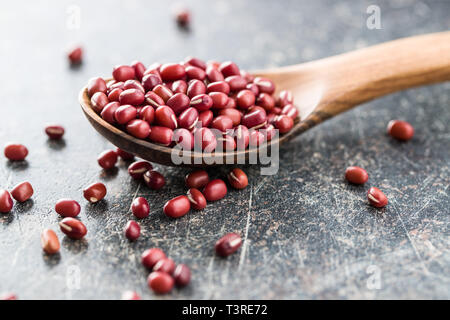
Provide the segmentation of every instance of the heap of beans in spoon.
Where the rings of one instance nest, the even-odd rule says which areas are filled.
[[[166,146],[180,144],[184,150],[192,150],[196,142],[205,153],[220,150],[228,151],[260,146],[263,142],[272,140],[276,128],[282,134],[291,130],[298,115],[291,91],[282,91],[274,98],[275,86],[270,79],[254,76],[242,70],[231,61],[220,63],[214,61],[204,62],[198,58],[188,57],[181,63],[154,64],[147,68],[140,62],[135,62],[130,65],[118,65],[112,71],[113,80],[106,81],[99,77],[90,79],[87,88],[92,107],[104,120],[122,129],[135,137]]]

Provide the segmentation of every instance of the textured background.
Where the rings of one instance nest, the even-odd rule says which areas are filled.
[[[146,299],[311,298],[387,299],[392,298],[450,298],[449,204],[449,83],[405,91],[367,104],[318,126],[282,148],[282,164],[277,176],[260,177],[258,167],[247,168],[251,185],[244,191],[230,191],[225,199],[177,220],[170,220],[162,214],[162,207],[166,200],[185,192],[183,180],[187,170],[157,167],[167,178],[168,184],[162,191],[154,192],[131,180],[122,161],[113,174],[105,174],[96,163],[97,154],[112,146],[94,131],[83,116],[77,101],[77,93],[90,76],[110,74],[113,65],[139,59],[145,63],[177,61],[190,54],[206,59],[233,60],[246,69],[292,64],[324,57],[404,36],[450,29],[450,1],[232,1],[189,1],[194,16],[191,32],[179,31],[173,20],[169,1],[32,1],[25,5],[14,2],[3,3],[0,13],[1,126],[0,142],[17,141],[28,145],[30,153],[25,163],[0,162],[0,186],[9,189],[20,181],[29,180],[36,190],[32,200],[15,206],[12,213],[0,216],[0,292],[13,291],[22,299],[117,299],[127,289],[137,290]],[[152,246],[162,247],[175,261],[188,264],[194,273],[190,287],[157,297],[145,286],[147,273],[138,261],[141,251]],[[58,230],[62,246],[60,255],[47,257],[40,248],[39,238],[42,228],[57,228],[58,217],[53,210],[55,201],[63,197],[78,199],[82,205],[81,219],[90,231],[84,241],[69,240]],[[129,206],[134,196],[146,196],[151,204],[151,216],[141,222],[143,234],[135,244],[124,240],[122,228],[130,217]],[[216,258],[212,245],[223,233],[237,231],[244,237],[243,248],[228,259]],[[406,119],[414,125],[417,134],[409,143],[398,143],[385,136],[386,123],[393,118]],[[108,188],[107,200],[92,206],[82,198],[82,188],[95,181],[103,181]],[[368,170],[371,178],[365,187],[350,186],[342,178],[347,165],[360,165]],[[81,42],[86,50],[85,62],[80,69],[70,69],[63,50],[71,42]],[[385,209],[377,210],[367,205],[365,193],[371,185],[380,187],[391,201]],[[48,142],[42,128],[48,122],[59,122],[67,129],[62,143]],[[366,29],[366,9],[372,3],[381,7],[382,30]],[[81,8],[81,26],[74,31],[66,26],[73,3]],[[381,289],[373,289],[371,282],[379,276]],[[210,172],[212,176],[223,176],[223,171]]]

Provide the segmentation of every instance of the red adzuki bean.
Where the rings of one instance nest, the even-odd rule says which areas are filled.
[[[97,113],[100,113],[103,109],[109,102],[108,98],[105,93],[101,92],[97,92],[91,97],[91,101],[92,107]]]
[[[157,271],[166,273],[170,275],[172,275],[175,269],[175,264],[173,260],[169,258],[163,258],[156,263],[153,268],[153,271]]]
[[[193,66],[187,66],[185,69],[188,79],[195,79],[203,81],[206,77],[206,74],[204,70],[200,68]]]
[[[212,66],[208,66],[206,70],[207,77],[210,83],[211,82],[215,82],[222,81],[224,80],[224,76],[222,74],[216,67]]]
[[[213,105],[213,99],[208,95],[204,94],[200,94],[192,98],[190,102],[190,106],[193,107],[194,107],[200,112],[209,110]]]
[[[242,76],[238,75],[233,75],[235,76],[230,76],[225,79],[226,83],[228,83],[231,91],[238,91],[246,88],[247,82]]]
[[[128,221],[124,229],[125,237],[131,241],[134,241],[138,239],[140,235],[140,230],[141,230],[140,226],[137,222],[133,221]]]
[[[173,277],[175,281],[175,284],[179,287],[183,287],[188,285],[190,281],[191,277],[191,273],[189,267],[183,264],[178,264],[173,273]]]
[[[13,201],[10,194],[7,190],[1,189],[0,190],[0,212],[3,213],[8,213],[12,210],[13,206]]]
[[[206,206],[206,199],[204,196],[198,189],[194,188],[190,188],[187,193],[187,196],[190,202],[192,207],[197,210],[200,210],[205,208]]]
[[[105,83],[104,79],[103,79],[99,77],[93,77],[95,78],[91,78],[88,82],[87,88],[89,97],[91,97],[97,92],[99,92],[106,93],[107,89],[106,83]]]
[[[235,150],[236,148],[236,144],[232,136],[228,135],[229,134],[224,134],[223,136],[218,138],[218,142],[221,142],[223,146],[223,150],[228,151]]]
[[[55,207],[55,211],[60,215],[64,217],[75,217],[80,213],[81,209],[81,208],[78,202],[74,200],[70,199],[61,199],[56,202]]]
[[[71,64],[80,64],[82,61],[83,54],[83,50],[80,46],[76,46],[69,49],[68,56],[68,58]]]
[[[146,74],[142,79],[142,84],[145,90],[148,91],[153,90],[157,85],[161,85],[162,84],[162,80],[158,74],[148,73],[150,74]]]
[[[177,93],[181,93],[186,94],[187,92],[188,86],[186,82],[187,81],[181,80],[177,80],[172,83],[172,90],[175,94]]]
[[[255,97],[259,95],[259,89],[257,85],[253,83],[249,83],[248,85],[247,83],[246,89],[250,90],[254,95]]]
[[[158,106],[164,105],[164,101],[159,95],[152,91],[150,91],[145,94],[145,101],[150,105],[155,108],[160,107]]]
[[[275,106],[275,102],[274,98],[270,95],[266,93],[260,93],[258,96],[256,103],[257,105],[262,107],[263,108],[267,111],[271,111]]]
[[[123,150],[119,148],[116,148],[116,152],[118,156],[122,158],[122,159],[126,161],[128,160],[132,160],[134,159],[134,155]]]
[[[217,109],[221,109],[225,107],[227,105],[229,97],[224,93],[220,92],[213,92],[209,93],[209,95],[211,97],[213,104],[212,103],[212,108]]]
[[[186,93],[190,99],[191,99],[196,96],[203,94],[205,94],[207,89],[203,81],[197,80],[193,80],[189,82],[188,87]]]
[[[393,120],[389,122],[387,129],[388,134],[394,138],[398,140],[405,141],[410,140],[414,135],[414,129],[412,125],[405,121],[397,120]]]
[[[215,92],[220,92],[224,93],[228,95],[230,92],[230,86],[227,82],[223,81],[216,81],[218,82],[213,82],[207,85],[207,91],[208,93]]]
[[[192,150],[194,146],[194,140],[193,133],[191,132],[187,129],[183,128],[179,128],[174,131],[173,139],[175,143],[180,145],[184,150]]]
[[[146,172],[153,169],[153,167],[150,162],[144,161],[136,161],[129,165],[128,170],[128,172],[133,179],[141,179]]]
[[[153,92],[157,94],[160,98],[161,97],[164,102],[166,102],[172,97],[173,93],[170,89],[163,85],[157,85],[153,90]]]
[[[228,177],[229,184],[236,189],[244,189],[248,184],[248,178],[244,171],[238,168],[236,168],[229,172]]]
[[[259,92],[267,93],[269,94],[273,94],[275,90],[275,86],[273,82],[269,79],[260,77],[256,77],[253,82],[258,86]]]
[[[81,221],[71,217],[67,217],[62,220],[59,224],[61,231],[65,234],[70,238],[75,239],[81,239],[87,234],[87,230],[85,226]]]
[[[218,114],[222,116],[226,116],[230,118],[232,120],[233,126],[236,126],[240,124],[241,120],[241,114],[238,110],[230,108],[226,108],[228,109],[223,109],[219,110]]]
[[[135,71],[135,75],[138,80],[141,81],[146,70],[145,66],[141,62],[137,61],[134,61],[131,65]]]
[[[357,184],[363,184],[367,181],[369,177],[366,171],[362,168],[355,166],[351,166],[346,169],[345,173],[345,177],[350,183]]]
[[[163,209],[164,213],[169,217],[174,218],[178,218],[183,216],[189,212],[190,208],[190,202],[187,196],[182,195],[177,197],[176,197],[166,202]]]
[[[381,208],[387,205],[388,201],[387,197],[384,194],[381,190],[375,187],[371,187],[368,192],[367,195],[369,203],[373,206],[379,208]]]
[[[185,69],[182,65],[175,63],[169,63],[167,64],[163,64],[160,69],[160,73],[162,80],[167,81],[173,81],[182,79],[185,75],[186,74]]]
[[[56,140],[61,139],[65,132],[64,127],[63,127],[59,125],[47,125],[45,128],[45,132],[48,136],[51,139]]]
[[[211,110],[207,110],[199,113],[198,122],[199,123],[203,126],[205,127],[209,127],[212,122],[213,118],[213,113]]]
[[[294,124],[293,119],[290,117],[285,115],[282,115],[275,117],[273,122],[274,126],[278,129],[280,133],[285,133],[291,130]]]
[[[146,105],[148,106],[143,107],[139,114],[139,118],[145,121],[150,124],[152,124],[154,121],[155,116],[155,112],[154,108],[150,105]]]
[[[288,104],[284,106],[281,111],[281,114],[286,115],[293,119],[296,119],[298,115],[298,108],[291,104]]]
[[[217,145],[217,141],[215,136],[213,132],[209,129],[204,127],[201,128],[195,131],[194,137],[194,141],[195,145],[201,147],[202,150],[206,152],[213,152],[215,149]]]
[[[188,56],[187,58],[186,56],[185,62],[186,64],[194,66],[204,70],[206,70],[207,65],[206,64],[205,62],[200,59],[194,57]]]
[[[242,242],[240,235],[239,235],[235,233],[228,233],[217,241],[215,245],[215,250],[218,255],[224,257],[226,257],[237,251],[240,247]]]
[[[53,230],[49,229],[44,229],[42,233],[41,234],[41,244],[42,248],[46,253],[51,255],[56,253],[59,252],[60,248],[60,243],[58,238],[56,234]]]
[[[133,215],[137,217],[138,218],[144,218],[148,216],[150,211],[150,207],[146,199],[142,197],[138,197],[134,199],[132,203],[131,208]]]
[[[145,90],[141,83],[136,80],[126,80],[124,84],[122,89],[126,91],[127,90],[131,89],[135,89],[140,91],[144,94],[145,94]],[[123,103],[126,104],[128,103]],[[128,98],[130,98],[129,96]]]
[[[117,153],[113,150],[106,150],[99,155],[97,159],[98,164],[104,169],[106,170],[111,169],[116,165],[117,159],[118,158]]]
[[[144,96],[144,92],[138,89],[126,89],[121,93],[119,97],[119,101],[121,105],[125,105],[129,104],[130,105],[137,106],[143,103],[145,98]]]
[[[236,75],[240,75],[240,71],[237,65],[234,63],[230,61],[226,61],[228,62],[223,62],[219,67],[219,71],[224,75],[222,76],[227,77]]]
[[[175,14],[176,21],[180,27],[184,27],[184,28],[188,27],[189,24],[191,20],[191,14],[189,10],[185,8],[181,8],[177,10]]]
[[[279,107],[283,107],[289,104],[293,104],[294,99],[293,98],[292,92],[287,90],[282,90],[279,94],[279,96],[277,100],[277,104]]]
[[[225,132],[233,127],[233,123],[232,119],[227,116],[219,115],[221,116],[216,117],[212,122],[211,127],[220,131]]]
[[[258,130],[251,129],[250,131],[249,144],[252,147],[258,147],[258,146],[263,144],[265,139],[265,137],[263,133]]]
[[[167,100],[166,104],[174,111],[175,115],[178,115],[188,108],[190,104],[190,100],[188,96],[183,93],[179,93],[175,94]]]
[[[117,108],[114,114],[114,117],[117,123],[121,124],[125,124],[132,120],[136,118],[137,114],[137,110],[134,106],[130,105],[121,105],[121,106]]]
[[[247,89],[243,90],[241,90],[237,95],[237,105],[242,109],[247,109],[254,105],[255,101],[255,96],[253,92]]]
[[[99,182],[98,183],[94,183],[90,185],[83,190],[83,195],[85,199],[92,203],[95,203],[103,199],[106,195],[107,191],[106,187],[103,183]]]
[[[235,129],[233,133],[233,136],[235,140],[237,149],[240,150],[244,150],[248,147],[250,138],[250,134],[248,129],[246,126],[242,125],[238,125]]]
[[[101,112],[101,117],[106,121],[109,123],[113,124],[116,123],[115,116],[115,114],[117,110],[120,106],[120,103],[115,101],[116,102],[111,102],[106,105]]]
[[[193,108],[194,107],[189,107],[180,114],[178,119],[178,123],[181,128],[185,128],[190,130],[193,129],[196,124],[198,120],[199,113],[198,113],[197,109]]]
[[[10,143],[6,145],[4,149],[4,153],[5,157],[12,161],[21,161],[25,159],[28,154],[28,150],[24,145],[20,144],[12,143]]]
[[[248,113],[245,114],[242,118],[241,123],[248,128],[252,128],[256,129],[261,127],[265,125],[267,121],[267,117],[266,113],[264,109],[260,107],[255,107],[251,109],[250,109]]]
[[[154,170],[150,170],[146,172],[145,173],[143,177],[143,178],[146,184],[150,189],[157,190],[161,189],[165,184],[165,180],[164,176],[160,173]]]
[[[131,80],[135,78],[135,71],[133,67],[124,65],[120,65],[115,67],[114,68],[112,74],[115,80],[124,82],[127,80]]]
[[[161,249],[157,248],[151,248],[144,251],[141,256],[141,262],[143,266],[149,269],[152,269],[157,262],[162,259],[166,258],[166,255]]]
[[[163,105],[163,106],[158,107],[155,112],[155,122],[160,125],[169,128],[173,130],[174,129],[178,127],[176,116],[173,110],[168,106]]]
[[[203,194],[208,201],[216,201],[221,199],[226,196],[227,192],[227,188],[226,185],[223,180],[219,179],[214,179],[216,180],[212,180],[207,184],[203,190]]]
[[[196,170],[186,175],[185,179],[185,183],[188,188],[191,188],[200,189],[206,186],[210,180],[208,173],[204,170]]]
[[[133,119],[126,125],[126,129],[128,133],[129,133],[133,136],[140,139],[145,139],[150,133],[150,127],[149,123],[143,120],[137,119]]]
[[[167,146],[171,144],[173,136],[173,130],[169,128],[162,126],[153,126],[150,133],[149,137],[148,137],[150,141]]]
[[[174,280],[171,275],[168,274],[163,272],[156,271],[149,274],[148,279],[147,278],[148,285],[154,292],[159,294],[163,294],[167,293],[171,291],[174,285]]]
[[[12,189],[11,194],[14,199],[19,202],[24,202],[28,200],[33,195],[34,191],[31,184],[28,182],[22,182],[17,185]]]

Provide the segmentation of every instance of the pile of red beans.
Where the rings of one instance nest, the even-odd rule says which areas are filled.
[[[281,134],[291,130],[298,115],[291,91],[281,91],[277,97],[273,96],[276,88],[273,82],[268,78],[255,77],[239,68],[235,63],[229,61],[221,63],[210,61],[206,63],[197,58],[189,57],[181,63],[154,64],[147,68],[140,62],[134,62],[130,65],[118,65],[112,71],[113,80],[107,82],[99,77],[90,79],[87,86],[87,91],[93,109],[106,121],[121,128],[136,138],[143,139],[166,146],[181,145],[184,150],[192,150],[195,144],[205,152],[212,152],[218,149],[228,151],[258,146],[266,141],[270,141],[278,128]]]
[[[113,79],[107,83],[102,78],[94,78],[89,81],[88,90],[93,109],[100,114],[105,121],[123,128],[133,136],[167,146],[182,144],[184,149],[192,149],[199,134],[202,149],[211,152],[222,142],[225,150],[233,150],[240,146],[245,148],[259,145],[270,140],[276,128],[281,134],[289,131],[298,115],[291,92],[281,91],[277,98],[272,97],[276,86],[268,79],[254,77],[238,68],[234,63],[204,62],[195,58],[187,58],[182,64],[153,65],[147,69],[139,62],[114,68]],[[228,191],[227,185],[223,179],[211,179],[205,170],[197,170],[188,174],[185,179],[187,192],[166,202],[163,209],[164,214],[171,218],[180,218],[192,210],[203,210],[208,203],[224,198]],[[191,276],[190,269],[184,264],[176,265],[159,247],[145,250],[141,257],[142,264],[151,271],[147,279],[148,286],[156,293],[166,293],[171,291],[174,285],[182,287],[189,283]],[[69,238],[79,240],[87,234],[87,228],[77,217],[81,211],[81,205],[75,200],[63,198],[56,202],[54,211],[64,218],[59,223],[61,231]],[[151,189],[158,190],[165,186],[165,178],[147,161],[140,160],[129,164],[128,171],[132,179],[141,180]],[[34,193],[33,187],[27,180],[16,185],[10,192],[0,188],[0,213],[9,213],[14,206],[13,198],[19,202],[26,202]],[[240,234],[229,233],[218,239],[214,247],[217,255],[225,257],[237,251],[243,243]],[[135,156],[119,148],[102,152],[96,161],[105,171],[115,167],[119,157],[126,161],[133,160]],[[415,129],[406,121],[392,120],[388,125],[387,133],[399,141],[411,140]],[[41,246],[47,254],[55,254],[61,249],[57,234],[52,229],[44,229],[41,235]],[[84,198],[91,203],[99,202],[107,195],[107,188],[102,182],[89,184],[83,191]],[[28,154],[28,149],[20,143],[10,143],[5,146],[4,156],[11,161],[24,161]],[[228,184],[235,189],[244,189],[248,184],[248,177],[240,168],[234,168],[227,175]],[[370,177],[363,168],[354,166],[346,168],[345,177],[352,184],[365,184]],[[131,212],[138,220],[150,215],[150,205],[144,197],[136,197],[131,204]],[[388,204],[388,200],[382,191],[372,186],[366,195],[371,206],[381,208]],[[140,224],[130,219],[124,229],[124,235],[132,242],[140,237]],[[59,125],[47,125],[45,132],[51,140],[61,139],[66,131]],[[135,291],[125,291],[122,299],[141,299]],[[16,299],[15,294],[9,294],[0,299]],[[216,136],[210,128],[220,132],[220,136]]]

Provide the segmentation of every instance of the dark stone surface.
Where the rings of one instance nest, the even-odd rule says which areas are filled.
[[[0,141],[18,141],[27,145],[31,153],[25,163],[0,162],[1,187],[9,189],[20,181],[29,180],[37,191],[30,202],[15,205],[13,212],[0,216],[0,292],[13,291],[22,299],[117,299],[125,289],[137,290],[146,299],[201,298],[273,298],[277,299],[308,298],[379,298],[450,298],[449,209],[449,83],[406,91],[367,104],[318,126],[285,146],[281,152],[282,163],[278,175],[261,177],[258,168],[249,168],[250,186],[244,191],[230,191],[225,199],[177,220],[170,220],[162,214],[162,206],[167,199],[185,192],[183,184],[184,169],[157,167],[168,179],[167,188],[156,193],[131,180],[122,162],[112,175],[101,171],[96,163],[97,154],[112,146],[94,131],[83,116],[77,101],[78,91],[92,75],[109,75],[113,65],[139,59],[148,64],[155,61],[177,61],[190,54],[207,59],[233,59],[246,69],[292,64],[324,57],[403,36],[450,29],[450,1],[247,1],[190,1],[194,25],[189,33],[177,29],[166,1],[111,1],[107,3],[90,1],[33,1],[24,6],[15,1],[3,4],[0,13],[0,68],[3,80],[0,88],[2,125],[0,129]],[[139,257],[144,248],[160,246],[177,262],[189,264],[194,277],[189,287],[164,296],[155,296],[146,286],[147,273],[139,263]],[[90,231],[84,241],[69,240],[58,230],[62,246],[60,255],[49,257],[42,253],[39,240],[42,228],[57,228],[58,217],[53,210],[55,201],[63,197],[78,199],[82,205],[81,219]],[[129,206],[134,196],[146,196],[151,204],[151,217],[141,221],[143,236],[135,243],[129,243],[122,234],[122,228],[131,216]],[[212,245],[223,233],[238,231],[244,238],[243,248],[227,259],[216,258]],[[415,126],[417,136],[409,143],[398,143],[385,136],[386,124],[393,118],[407,119]],[[81,189],[96,180],[106,183],[108,190],[106,201],[90,206],[82,197]],[[64,55],[64,46],[73,41],[83,43],[87,57],[80,68],[70,70]],[[365,167],[371,176],[365,187],[350,186],[343,179],[344,168],[354,164]],[[369,186],[378,186],[388,195],[390,203],[385,209],[377,210],[367,205],[365,195]],[[68,130],[63,142],[48,142],[42,129],[46,122],[60,122]],[[372,3],[381,7],[382,30],[366,29],[366,9]],[[76,30],[67,29],[68,7],[76,3],[81,9],[81,28]],[[378,274],[381,281],[379,290],[370,286]],[[225,170],[210,173],[221,177]]]

